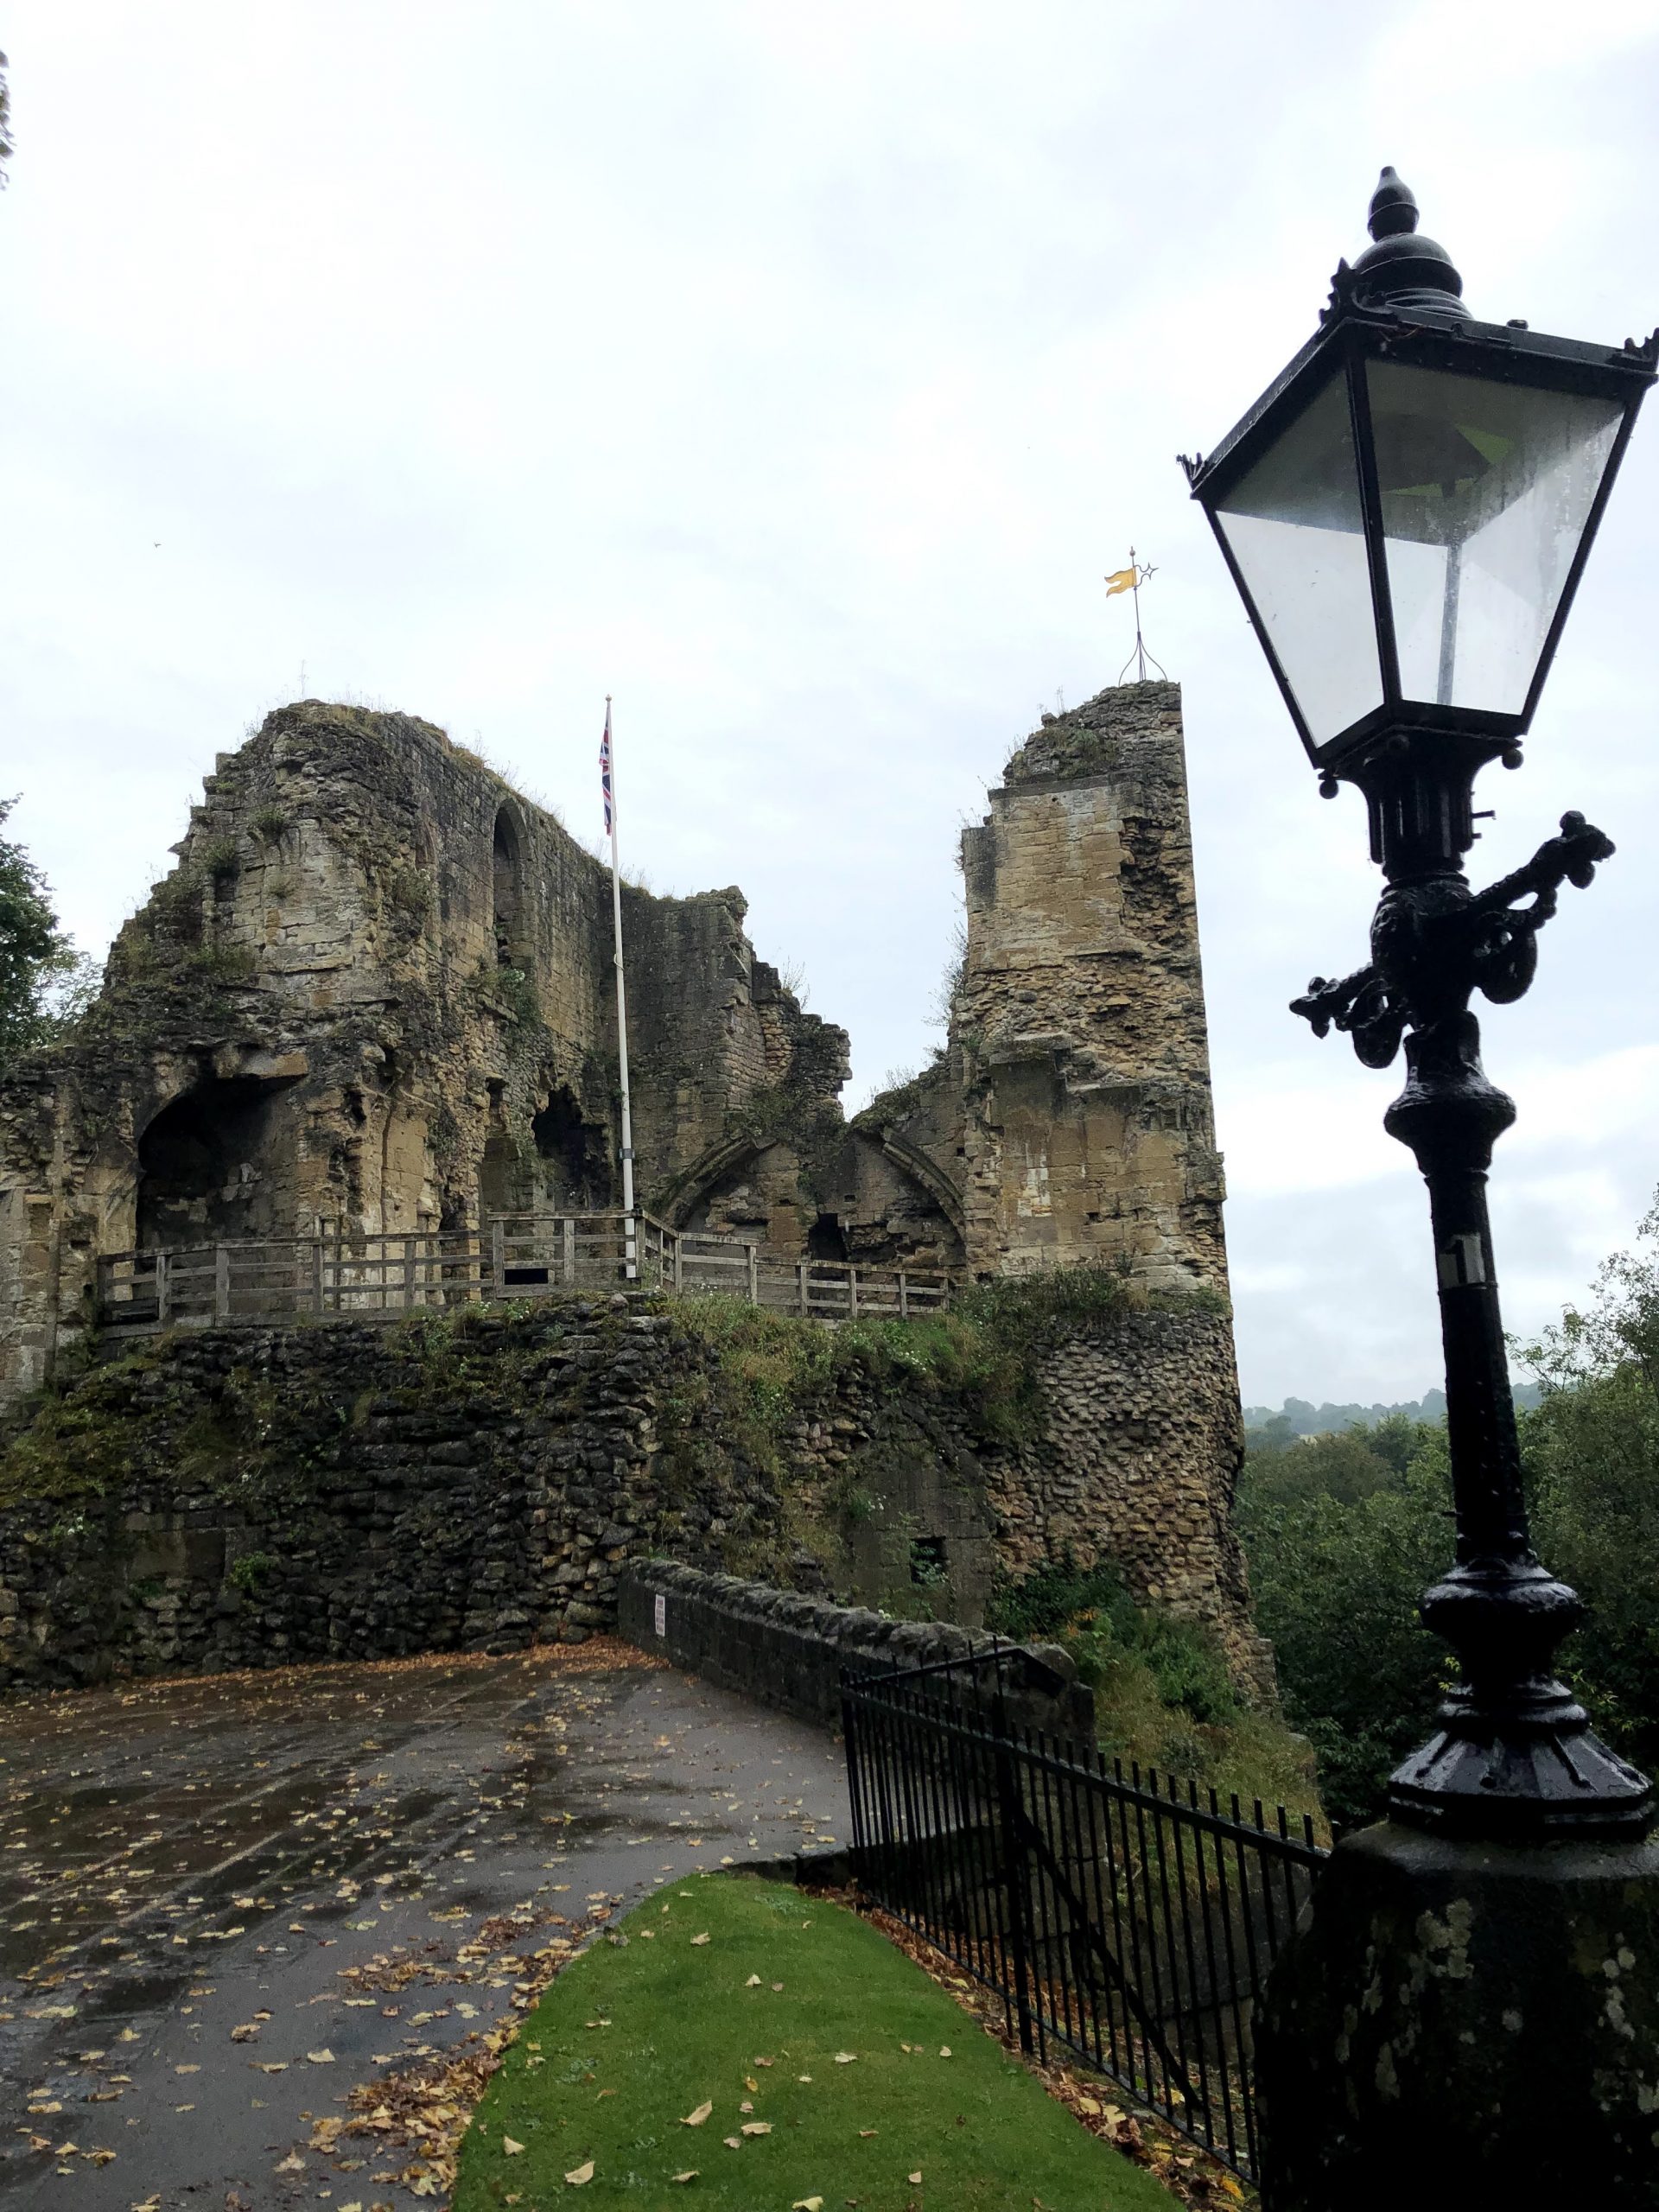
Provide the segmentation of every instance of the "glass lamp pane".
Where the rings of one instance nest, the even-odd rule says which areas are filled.
[[[1514,714],[1522,711],[1535,672],[1624,412],[1619,401],[1501,384],[1390,362],[1371,361],[1367,374],[1402,694],[1407,700]]]
[[[1344,378],[1340,369],[1220,505],[1217,518],[1316,746],[1326,742],[1382,702],[1383,697],[1352,432]]]

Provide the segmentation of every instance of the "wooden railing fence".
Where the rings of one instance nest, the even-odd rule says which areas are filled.
[[[721,1293],[766,1307],[836,1323],[865,1314],[906,1318],[939,1309],[950,1298],[947,1274],[810,1260],[785,1261],[750,1242],[673,1230],[648,1214],[602,1213],[494,1217],[481,1231],[355,1231],[336,1227],[311,1236],[239,1241],[104,1255],[98,1259],[95,1295],[99,1323],[111,1331],[149,1333],[175,1325],[269,1321],[285,1318],[388,1315],[546,1295],[573,1287],[610,1288],[632,1282],[686,1294]]]

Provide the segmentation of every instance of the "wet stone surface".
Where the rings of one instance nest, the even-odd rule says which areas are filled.
[[[106,2212],[200,2207],[251,2212],[307,2204],[403,2208],[443,2200],[413,2147],[324,2126],[353,2119],[352,2091],[422,2062],[485,2050],[548,1952],[615,1926],[634,1901],[692,1870],[765,1859],[847,1839],[846,1780],[838,1750],[826,1736],[669,1670],[622,1645],[599,1641],[501,1658],[454,1656],[146,1684],[22,1700],[0,1709],[0,2203]]]

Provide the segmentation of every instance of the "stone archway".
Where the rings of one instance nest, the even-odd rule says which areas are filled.
[[[139,1250],[292,1235],[296,1226],[296,1131],[283,1104],[292,1084],[281,1079],[251,1076],[208,1077],[199,1079],[153,1116],[137,1141],[135,1243]]]

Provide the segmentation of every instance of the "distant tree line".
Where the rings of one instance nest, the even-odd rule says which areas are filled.
[[[1377,1816],[1389,1770],[1427,1733],[1456,1662],[1416,1619],[1417,1599],[1452,1558],[1453,1522],[1442,1400],[1438,1420],[1413,1418],[1402,1409],[1318,1435],[1259,1427],[1251,1433],[1237,1505],[1259,1624],[1275,1645],[1287,1718],[1314,1742],[1326,1810],[1350,1823]],[[1589,1619],[1562,1649],[1561,1668],[1602,1733],[1622,1752],[1650,1768],[1659,1758],[1659,1199],[1639,1226],[1637,1249],[1616,1255],[1601,1268],[1591,1299],[1516,1354],[1535,1378],[1519,1426],[1535,1547],[1548,1566],[1580,1592]]]

